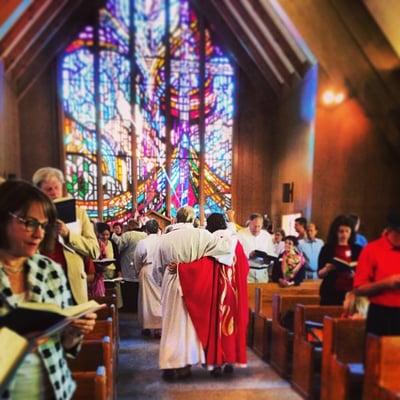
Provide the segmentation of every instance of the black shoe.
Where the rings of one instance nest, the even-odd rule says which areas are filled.
[[[174,380],[176,376],[176,370],[174,369],[164,369],[162,373],[162,379],[168,382],[170,382]]]
[[[143,335],[141,336],[150,337],[151,335],[151,330],[149,329],[143,329],[141,333]]]
[[[234,372],[234,368],[233,365],[229,364],[228,364],[224,366],[224,368],[223,372],[226,374],[232,374]]]
[[[214,378],[218,378],[222,376],[222,371],[221,367],[215,367],[211,372],[210,370],[210,375],[214,377]]]
[[[190,366],[187,366],[182,368],[176,369],[177,380],[178,379],[183,380],[188,378],[192,376],[191,370]]]

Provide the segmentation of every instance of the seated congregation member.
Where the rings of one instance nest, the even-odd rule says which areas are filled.
[[[136,229],[134,226],[138,226],[135,220],[129,219],[128,230],[119,236],[114,233],[111,238],[117,244],[120,257],[121,272],[123,280],[125,281],[121,288],[124,307],[125,311],[136,312],[137,310],[138,277],[135,267],[134,258],[134,252],[139,241],[147,237],[146,233]]]
[[[58,218],[57,223],[57,233],[60,239],[56,241],[54,251],[45,253],[48,257],[60,264],[66,273],[73,296],[76,303],[86,302],[88,300],[87,279],[87,275],[85,271],[85,256],[94,259],[98,259],[100,252],[93,226],[85,210],[77,206],[76,209],[76,221],[70,224],[66,224]],[[65,181],[63,173],[59,169],[48,167],[44,167],[35,172],[32,179],[34,185],[43,191],[53,201],[63,197],[63,190]]]
[[[350,214],[349,217],[353,222],[355,231],[356,233],[356,238],[355,243],[360,246],[363,247],[364,247],[368,244],[368,240],[367,239],[364,235],[359,232],[361,221],[360,217],[358,215],[354,214]]]
[[[155,337],[159,337],[161,328],[161,282],[157,281],[157,271],[154,271],[156,264],[153,258],[158,256],[158,247],[160,239],[159,231],[160,229],[158,223],[154,218],[146,222],[144,226],[145,232],[148,236],[138,242],[134,254],[134,261],[136,272],[139,278],[138,313],[138,319],[142,329],[142,334],[148,336],[153,331]]]
[[[319,255],[324,244],[324,240],[317,238],[318,229],[314,223],[309,223],[307,227],[307,236],[303,239],[299,240],[299,250],[304,254],[305,262],[306,276],[312,279],[316,279],[318,276],[317,272],[318,268],[318,261]]]
[[[215,306],[213,312],[217,317],[209,319],[217,324],[221,323],[221,329],[209,329],[208,332],[215,332],[220,335],[217,342],[221,344],[220,352],[217,348],[213,354],[207,349],[207,366],[212,369],[211,374],[217,377],[222,374],[222,365],[224,373],[232,373],[235,365],[243,367],[247,365],[246,340],[248,316],[247,281],[247,277],[249,270],[248,262],[241,245],[236,234],[229,229],[222,214],[214,213],[207,218],[206,229],[218,238],[230,240],[230,253],[214,257],[219,263],[213,271],[214,275],[210,275],[210,279],[217,285],[217,289],[208,294],[209,297],[215,296],[214,302]],[[192,284],[187,291],[192,294]],[[202,292],[204,285],[199,285]],[[226,307],[221,309],[221,303]],[[198,322],[205,324],[202,320]],[[203,270],[198,271],[203,274]],[[194,321],[196,330],[196,321]]]
[[[381,238],[371,242],[362,250],[354,279],[354,294],[361,296],[368,296],[370,304],[367,316],[367,324],[366,329],[368,333],[372,333],[381,336],[400,335],[400,212],[391,212],[388,217],[386,229]]]
[[[105,264],[101,263],[96,263],[96,267],[98,271],[102,271],[103,278],[109,280],[121,277],[121,271],[119,259],[119,254],[118,247],[114,241],[110,239],[111,235],[111,230],[109,225],[105,223],[97,223],[97,230],[99,239],[100,255],[99,260],[106,259],[114,260],[116,261]],[[122,298],[121,290],[121,286],[120,282],[116,282],[115,286],[117,297],[117,307],[121,308],[123,303]]]
[[[275,256],[274,247],[272,241],[272,235],[267,231],[262,229],[264,220],[263,215],[255,213],[250,215],[249,220],[249,224],[247,228],[243,229],[238,232],[238,237],[243,247],[250,264],[250,272],[248,278],[248,282],[268,282],[268,265],[265,263],[259,263],[257,259],[262,257],[257,257],[263,253],[269,256]]]
[[[121,236],[123,232],[123,224],[119,222],[117,222],[113,224],[112,229],[112,233],[118,236]]]
[[[303,217],[298,217],[300,218],[296,218],[295,221],[294,228],[298,236],[297,235],[298,240],[300,240],[306,238],[307,234],[307,219]]]
[[[175,377],[184,378],[190,376],[190,366],[205,363],[205,356],[203,348],[184,303],[182,296],[182,291],[177,270],[179,263],[189,263],[208,256],[218,256],[230,253],[230,241],[213,236],[208,230],[194,228],[195,211],[192,207],[186,206],[179,209],[177,213],[177,223],[173,225],[172,231],[160,237],[157,261],[165,271],[162,284],[161,294],[162,316],[162,331],[160,347],[159,365],[163,372],[163,378],[169,380]]]
[[[4,316],[23,302],[52,303],[64,308],[74,303],[62,268],[50,259],[37,253],[39,249],[51,249],[55,237],[56,211],[54,205],[47,196],[38,189],[26,182],[14,180],[3,183],[0,188],[0,316]],[[2,397],[14,400],[71,399],[74,392],[75,386],[66,359],[66,354],[75,355],[83,334],[89,333],[94,327],[96,314],[88,314],[83,318],[75,321],[61,334],[56,334],[37,346],[35,350],[27,355]]]
[[[285,239],[285,249],[274,266],[273,277],[273,281],[278,282],[283,287],[298,285],[305,279],[304,257],[298,248],[298,241],[296,237],[292,236],[287,236]]]
[[[322,248],[319,256],[318,265],[318,276],[323,280],[320,287],[321,305],[342,305],[345,298],[346,293],[351,290],[353,285],[354,267],[347,267],[342,263],[338,264],[337,259],[341,260],[349,264],[357,262],[361,251],[361,247],[355,244],[355,234],[353,222],[347,216],[339,215],[332,223],[330,227],[326,244]]]
[[[277,229],[274,233],[272,241],[273,243],[274,251],[274,253],[278,258],[282,252],[283,254],[283,252],[285,248],[285,241],[284,243],[285,234],[284,230],[280,229]]]

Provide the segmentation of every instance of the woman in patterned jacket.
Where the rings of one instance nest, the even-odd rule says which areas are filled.
[[[55,304],[63,308],[73,304],[72,297],[67,285],[66,277],[60,266],[48,258],[38,254],[39,247],[42,249],[51,245],[56,215],[54,205],[47,196],[38,189],[24,181],[7,181],[0,186],[0,316],[4,316],[22,302],[28,301]],[[96,314],[87,314],[84,318],[77,320],[61,333],[51,337],[45,342],[37,346],[36,351],[28,354],[16,373],[7,390],[2,394],[3,398],[9,398],[13,400],[28,399],[71,399],[75,388],[66,359],[66,354],[76,355],[82,335],[91,331],[94,326]]]

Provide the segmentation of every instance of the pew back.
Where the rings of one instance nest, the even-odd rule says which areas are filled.
[[[324,326],[323,331],[324,343],[322,355],[321,395],[321,400],[336,400],[348,398],[349,384],[349,364],[362,364],[364,359],[365,341],[365,319],[354,319],[334,318],[327,316],[324,319]]]
[[[278,285],[273,283],[258,289],[259,291],[259,295],[255,297],[260,300],[255,306],[256,311],[261,315],[267,318],[272,318],[272,297],[276,294],[287,296],[319,295],[319,291],[320,281],[304,281],[301,285],[297,286],[292,286],[283,288]]]
[[[374,335],[368,335],[367,339],[366,356],[365,376],[364,385],[364,400],[370,400],[384,397],[381,392],[383,388],[389,388],[394,392],[400,392],[399,373],[400,375],[400,336],[394,336],[378,337]]]

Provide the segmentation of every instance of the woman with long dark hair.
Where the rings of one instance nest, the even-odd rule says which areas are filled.
[[[342,305],[347,292],[352,290],[354,273],[350,265],[354,265],[358,259],[362,248],[355,244],[355,231],[353,222],[348,216],[340,215],[335,218],[330,227],[327,241],[320,253],[318,263],[318,276],[323,279],[320,289],[321,305]]]

